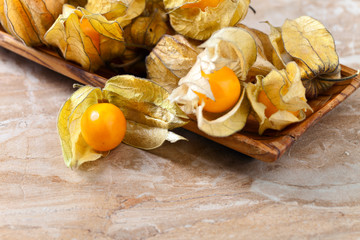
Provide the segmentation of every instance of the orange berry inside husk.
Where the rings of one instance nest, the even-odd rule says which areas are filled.
[[[268,118],[279,110],[280,109],[276,108],[267,96],[264,90],[261,90],[258,95],[258,101],[266,106],[265,112],[265,116]]]
[[[86,143],[90,146],[95,150],[100,151],[108,151],[118,146],[122,141],[125,135],[126,131],[126,120],[122,111],[116,106],[110,103],[99,103],[91,106],[84,112],[81,118],[81,133]]]
[[[209,74],[202,72],[202,76],[208,79],[211,89],[215,99],[215,101],[209,98],[204,94],[195,92],[199,97],[199,105],[202,101],[205,103],[204,110],[205,111],[213,113],[219,113],[224,112],[232,108],[237,102],[240,96],[241,90],[241,86],[239,81],[235,73],[228,67],[224,67],[220,69]]]
[[[279,111],[279,110],[271,101],[266,94],[264,90],[261,90],[258,95],[258,101],[266,106],[265,112],[265,116],[268,118],[269,118],[275,113]],[[297,117],[299,115],[300,111],[287,111],[289,112],[293,114],[293,115]]]
[[[88,19],[84,18],[80,21],[80,27],[84,34],[90,38],[94,46],[97,50],[99,53],[100,51],[100,35],[93,27]]]

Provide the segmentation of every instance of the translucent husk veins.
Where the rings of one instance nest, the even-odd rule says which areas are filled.
[[[223,28],[233,26],[240,21],[246,16],[250,2],[249,0],[238,0],[234,1],[228,0],[221,0],[218,5],[214,7],[206,7],[204,11],[199,8],[183,8],[183,6],[189,3],[189,1],[183,0],[164,0],[165,9],[168,11],[170,18],[170,22],[175,31],[187,37],[199,40],[206,40],[215,32]]]

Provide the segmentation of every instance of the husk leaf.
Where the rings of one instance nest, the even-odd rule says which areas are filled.
[[[337,68],[339,64],[339,59],[335,49],[334,39],[324,25],[318,21],[308,16],[303,16],[293,20],[286,20],[282,27],[282,37],[284,42],[284,46],[286,50],[295,60],[301,68],[302,73],[301,74],[302,79],[310,79],[319,75],[333,73]]]
[[[88,86],[83,86],[76,91],[64,104],[59,112],[57,124],[58,132],[60,137],[63,155],[66,166],[72,168],[76,168],[86,161],[93,161],[103,156],[107,155],[107,152],[98,152],[92,149],[84,140],[81,134],[81,117],[82,115],[88,107],[98,102],[98,99],[102,99],[102,94],[100,89]]]
[[[52,0],[45,1],[37,0],[4,0],[0,5],[0,19],[5,29],[6,30],[25,44],[29,46],[43,45],[44,41],[43,37],[45,33],[51,26],[57,17],[61,12],[62,6],[65,2],[65,0],[58,1]]]
[[[148,78],[165,88],[169,92],[171,92],[177,87],[179,79],[185,76],[196,62],[196,58],[198,54],[198,49],[194,46],[189,43],[182,35],[176,35],[172,36],[168,35],[164,35],[161,39],[146,58],[146,66]]]
[[[155,12],[150,16],[142,16],[138,17],[134,20],[132,24],[125,28],[127,46],[144,46],[142,47],[150,49],[154,47],[163,35],[167,33],[169,29],[166,23],[162,17],[160,12]]]
[[[125,0],[121,1],[113,0],[88,0],[88,4],[84,7],[90,12],[102,14],[106,19],[111,20],[117,21],[121,27],[124,27],[131,23],[131,20],[137,17],[144,11],[145,7],[145,0]]]
[[[146,5],[146,1],[144,0],[124,0],[125,3],[127,7],[126,13],[123,15],[115,18],[113,17],[117,16],[110,13],[105,13],[107,14],[103,15],[109,19],[113,19],[120,23],[121,26],[124,27],[129,24],[131,23],[131,21],[142,14],[144,10]]]
[[[6,32],[10,33],[10,31],[7,21],[5,13],[5,1],[0,1],[0,22],[2,26]]]
[[[240,28],[225,28],[213,34],[214,35],[199,47],[201,48],[205,48],[197,57],[197,59],[194,65],[190,70],[185,77],[181,78],[178,84],[180,85],[170,94],[170,99],[178,103],[187,114],[195,114],[198,106],[198,96],[193,92],[195,91],[201,93],[214,100],[214,98],[208,80],[202,76],[202,71],[207,74],[219,70],[225,66],[231,69],[241,81],[245,81],[247,76],[248,71],[256,59],[257,52],[256,48],[256,44],[254,40],[248,32]]]
[[[170,16],[170,22],[172,26],[178,33],[191,38],[199,40],[206,40],[216,31],[226,27],[233,26],[245,17],[247,13],[250,2],[250,0],[223,0],[215,7],[207,7],[204,12],[199,8],[180,8],[190,2],[187,0],[164,0],[164,5]]]
[[[319,79],[319,76],[311,79],[303,79],[302,82],[306,89],[306,96],[309,98],[316,98],[317,96],[333,86],[336,82],[330,80],[334,79],[335,80],[340,80],[341,78],[341,66],[339,63],[338,67],[333,73],[321,75],[322,79]],[[325,79],[329,79],[330,81],[326,81]]]
[[[242,92],[240,97],[238,101],[232,109],[228,112],[214,119],[207,119],[203,111],[203,105],[198,107],[196,115],[199,129],[205,133],[211,136],[220,137],[225,137],[231,135],[240,130],[245,126],[250,110],[250,105],[246,96],[245,92],[245,88],[242,88]]]
[[[211,38],[198,47],[201,48],[205,48],[206,53],[201,60],[201,69],[207,74],[226,66],[233,70],[240,80],[245,81],[249,70],[256,60],[257,54],[257,47],[254,39],[249,32],[240,28],[228,27],[229,28],[224,28],[214,33]]]
[[[267,96],[271,99],[271,101],[278,109],[283,110],[294,111],[312,108],[303,100],[306,99],[305,94],[305,89],[303,85],[301,79],[300,70],[295,62],[291,62],[286,65],[286,70],[277,71],[273,71],[268,74],[262,81],[262,89],[266,92]],[[284,81],[280,81],[281,78]]]
[[[300,70],[295,62],[291,62],[286,65],[286,70],[273,70],[265,77],[258,75],[256,84],[248,83],[246,87],[247,95],[256,117],[260,123],[259,130],[260,136],[267,129],[281,130],[290,124],[304,120],[306,117],[305,111],[312,108],[306,103],[305,93],[305,89],[302,84],[300,74]],[[278,110],[276,113],[272,114],[269,118],[265,116],[265,112],[266,106],[262,103],[258,102],[258,94],[263,90],[271,102]],[[289,111],[299,111],[298,115],[296,116]]]
[[[164,21],[168,21],[168,15],[165,9],[164,3],[163,0],[147,0],[145,8],[142,14],[140,15],[145,16],[150,16],[154,13],[157,12],[160,14]]]
[[[15,36],[17,38],[22,41],[25,45],[32,46],[41,45],[41,40],[37,33],[35,28],[30,17],[31,15],[28,8],[24,7],[24,6],[20,0],[4,0],[5,4],[4,7],[4,11],[6,19],[7,24],[6,25],[11,35]]]
[[[123,75],[114,77],[108,80],[104,88],[105,95],[109,102],[114,104],[121,109],[130,125],[127,131],[123,142],[136,147],[146,149],[152,149],[161,145],[168,137],[168,130],[185,125],[187,117],[177,105],[167,100],[169,94],[164,88],[148,80],[139,78],[129,75]],[[149,140],[144,141],[145,138]]]
[[[301,68],[301,75],[307,90],[307,96],[310,98],[315,98],[319,94],[325,91],[335,84],[335,82],[327,81],[323,81],[318,78],[320,76],[325,76],[329,79],[337,78],[338,79],[341,77],[340,72],[339,58],[337,54],[334,40],[332,36],[322,23],[308,16],[303,16],[293,20],[286,20],[282,27],[284,43],[284,45],[287,51],[295,60]]]
[[[58,47],[65,59],[77,62],[86,70],[91,71],[95,71],[107,61],[116,56],[120,56],[124,53],[125,49],[123,36],[123,32],[119,24],[115,21],[108,21],[106,18],[99,14],[93,14],[82,8],[75,9],[69,5],[64,5],[63,12],[47,32],[45,38],[48,44]],[[100,53],[89,37],[84,33],[80,27],[80,23],[84,18],[88,19],[93,28],[100,34]]]
[[[280,70],[285,68],[285,67],[288,62],[293,61],[293,58],[289,55],[284,46],[281,29],[280,27],[275,27],[268,22],[267,22],[270,27],[271,33],[270,31],[269,38],[274,51],[272,51],[272,62],[275,67]]]
[[[239,23],[235,26],[242,28],[248,31],[251,36],[252,36],[256,43],[257,51],[257,55],[255,63],[253,64],[249,70],[248,75],[247,74],[248,81],[253,81],[253,77],[254,78],[258,75],[267,75],[272,70],[276,69],[274,65],[272,64],[273,54],[273,48],[270,42],[269,36],[266,34],[256,29],[250,28],[245,25]]]
[[[118,16],[121,16],[125,14],[127,7],[124,1],[118,0],[88,0],[86,6],[85,4],[85,9],[86,9],[91,12],[101,14],[106,14],[112,12],[117,12]],[[107,20],[114,20],[117,16],[113,17],[115,18],[110,18]]]
[[[322,23],[315,19],[308,16],[304,16],[291,20],[286,20],[281,28],[270,25],[271,29],[271,34],[269,35],[271,42],[280,61],[273,59],[273,64],[279,69],[287,63],[294,60],[300,68],[301,72],[301,77],[306,88],[306,96],[309,98],[316,98],[321,93],[325,91],[336,83],[333,81],[327,81],[323,78],[332,79],[341,79],[340,70],[339,59],[336,51],[334,39]]]

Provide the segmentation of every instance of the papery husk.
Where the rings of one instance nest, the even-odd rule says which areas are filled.
[[[120,108],[124,114],[127,122],[127,128],[123,143],[143,149],[152,149],[160,146],[166,141],[174,142],[186,139],[168,130],[182,126],[187,123],[187,117],[176,104],[172,103],[167,99],[169,94],[164,88],[148,80],[139,78],[129,75],[121,75],[109,79],[103,89],[97,88],[90,86],[82,86],[66,101],[59,112],[57,124],[65,163],[68,167],[77,168],[82,164],[89,161],[93,161],[107,155],[110,151],[100,152],[93,149],[86,143],[81,134],[81,118],[86,109],[92,105],[102,102],[109,102]]]
[[[268,22],[267,23],[269,24],[271,31],[269,35],[269,38],[274,50],[272,53],[272,62],[275,67],[280,70],[285,68],[287,63],[291,61],[293,61],[293,59],[285,49],[282,36],[282,31],[280,27],[275,27]]]
[[[99,152],[91,148],[84,140],[81,133],[81,117],[88,107],[99,102],[97,101],[103,98],[101,90],[90,86],[83,86],[74,93],[62,106],[58,116],[57,125],[58,132],[60,137],[63,156],[66,166],[73,168],[77,168],[85,162],[96,160],[103,156],[107,156],[108,152]]]
[[[44,35],[54,22],[59,14],[61,13],[62,7],[66,0],[57,1],[53,0],[42,1],[38,0],[4,0],[0,5],[0,20],[5,30],[20,40],[25,44],[29,46],[36,46],[44,44]]]
[[[0,1],[0,23],[2,27],[3,27],[6,32],[10,33],[10,31],[7,21],[5,14],[5,1]]]
[[[302,79],[310,79],[320,75],[329,74],[333,73],[337,70],[339,63],[339,59],[337,54],[334,40],[332,36],[322,23],[308,16],[304,16],[293,20],[286,20],[282,27],[282,36],[285,49],[295,60],[301,69],[301,75]]]
[[[220,69],[225,66],[230,67],[241,81],[245,81],[247,78],[248,72],[255,62],[257,57],[257,48],[255,40],[248,31],[239,28],[231,27],[224,28],[214,33],[211,38],[199,46],[199,48],[205,48],[206,53],[201,60],[201,70],[207,74]]]
[[[183,111],[188,114],[195,114],[199,129],[211,136],[228,136],[240,130],[244,127],[249,111],[249,105],[245,96],[244,89],[242,91],[241,96],[236,104],[226,112],[210,116],[203,110],[203,104],[199,105],[199,97],[195,92],[201,93],[214,100],[214,97],[208,79],[202,76],[202,72],[207,74],[219,70],[225,66],[231,69],[237,76],[240,82],[244,82],[247,78],[247,74],[251,66],[256,60],[257,53],[255,41],[247,31],[239,28],[225,28],[213,34],[211,38],[198,47],[206,49],[197,56],[197,60],[186,76],[180,79],[178,88],[174,89],[170,96],[171,100],[179,104]]]
[[[169,129],[180,127],[187,123],[186,119],[188,118],[175,103],[170,102],[168,99],[169,93],[162,87],[148,80],[128,75],[121,75],[109,79],[104,87],[104,91],[109,102],[119,107],[127,120],[127,130],[123,142],[132,146],[144,149],[151,149],[161,146],[166,139],[176,140],[175,133],[170,133]],[[177,140],[183,140],[183,137],[178,136]]]
[[[211,117],[206,116],[207,114],[203,110],[204,105],[200,105],[197,109],[196,116],[198,124],[199,129],[207,134],[211,136],[218,137],[224,137],[229,136],[241,130],[245,126],[248,116],[250,112],[250,105],[245,92],[245,88],[242,87],[240,98],[231,110],[225,113],[221,114],[217,116],[212,115]]]
[[[187,74],[194,64],[195,64],[197,55],[198,55],[199,51],[196,47],[191,44],[181,35],[164,35],[158,43],[152,50],[146,59],[146,64],[147,74],[148,78],[157,83],[166,89],[170,94],[178,85],[178,81]]]
[[[142,14],[140,15],[145,16],[150,16],[156,12],[157,13],[161,16],[164,22],[167,22],[169,17],[168,16],[167,12],[166,12],[163,0],[147,0],[145,8]]]
[[[257,51],[257,55],[255,63],[253,64],[249,70],[248,75],[247,74],[248,81],[254,81],[256,76],[259,75],[266,75],[277,68],[272,64],[273,60],[273,49],[268,35],[256,29],[250,28],[240,23],[235,26],[241,28],[242,28],[248,31],[256,42]]]
[[[299,66],[301,70],[301,77],[307,90],[306,96],[309,98],[315,98],[335,84],[334,80],[340,80],[341,76],[340,71],[339,59],[337,54],[334,40],[332,36],[322,23],[315,19],[308,16],[303,16],[293,20],[286,20],[281,28],[270,25],[271,29],[270,37],[271,42],[280,61],[273,60],[273,64],[279,69],[286,65],[289,61],[295,61]]]
[[[327,79],[341,78],[340,71],[339,58],[336,51],[335,42],[332,36],[322,23],[308,16],[304,16],[293,20],[286,20],[282,27],[282,33],[286,50],[295,60],[301,68],[301,75],[307,89],[307,96],[314,99],[320,93],[325,91],[335,84],[335,82],[327,81],[323,81],[317,77],[326,76]],[[293,44],[296,39],[297,45]]]
[[[89,0],[85,7],[88,11],[101,14],[109,20],[113,20],[118,22],[123,28],[131,23],[132,19],[137,17],[144,11],[145,7],[145,0],[120,0],[122,1],[116,0]]]
[[[108,13],[114,10],[119,10],[120,8],[123,9],[120,13],[122,16],[127,8],[124,1],[118,0],[87,0],[85,7],[88,11],[95,13],[104,14]]]
[[[157,11],[149,16],[141,16],[136,18],[125,30],[125,37],[127,46],[130,47],[132,46],[141,48],[152,49],[157,43],[161,38],[161,37],[167,33],[169,29],[167,24],[164,20],[160,12]]]
[[[207,7],[204,12],[199,8],[180,8],[184,5],[193,1],[185,0],[164,0],[165,9],[169,12],[170,22],[175,31],[185,36],[198,40],[206,40],[216,31],[226,27],[233,26],[240,21],[246,16],[250,2],[250,0],[223,0],[215,7]]]
[[[246,87],[247,92],[247,96],[251,104],[252,108],[259,123],[259,134],[261,135],[267,129],[281,130],[290,124],[304,120],[307,117],[304,111],[311,110],[311,107],[306,103],[305,90],[301,80],[300,70],[295,62],[291,62],[286,65],[286,69],[282,70],[273,70],[265,77],[258,75],[256,84],[248,83]],[[278,110],[277,112],[273,114],[268,118],[265,114],[266,106],[258,101],[258,95],[263,89],[267,96],[272,103]],[[299,111],[298,117],[288,111]]]
[[[69,5],[64,5],[63,13],[46,33],[45,38],[48,44],[58,47],[65,59],[77,62],[86,70],[91,72],[95,71],[107,61],[111,60],[112,58],[121,56],[125,51],[125,47],[122,28],[117,21],[108,21],[106,18],[99,14],[93,14],[82,8],[75,9]],[[80,27],[80,21],[85,18],[88,20],[92,26],[100,35],[100,53],[89,37],[84,33]]]

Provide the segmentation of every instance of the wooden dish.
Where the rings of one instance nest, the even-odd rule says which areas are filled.
[[[360,77],[358,76],[350,80],[335,84],[331,89],[314,100],[309,101],[309,105],[313,108],[313,112],[309,114],[305,120],[299,123],[293,124],[281,131],[276,131],[268,130],[261,136],[257,134],[257,124],[255,120],[250,118],[246,126],[243,130],[228,137],[217,138],[209,136],[198,129],[195,121],[191,121],[184,128],[203,136],[216,142],[242,153],[263,161],[271,162],[276,160],[308,129],[321,119],[327,113],[333,109],[354,92],[360,85]],[[80,66],[65,60],[54,51],[44,47],[36,48],[28,47],[10,35],[1,30],[0,33],[0,46],[1,46],[28,59],[66,76],[71,78],[78,82],[95,86],[103,87],[106,81],[112,75],[100,73],[96,74],[85,71]],[[352,76],[356,71],[346,66],[342,66],[342,77]]]

